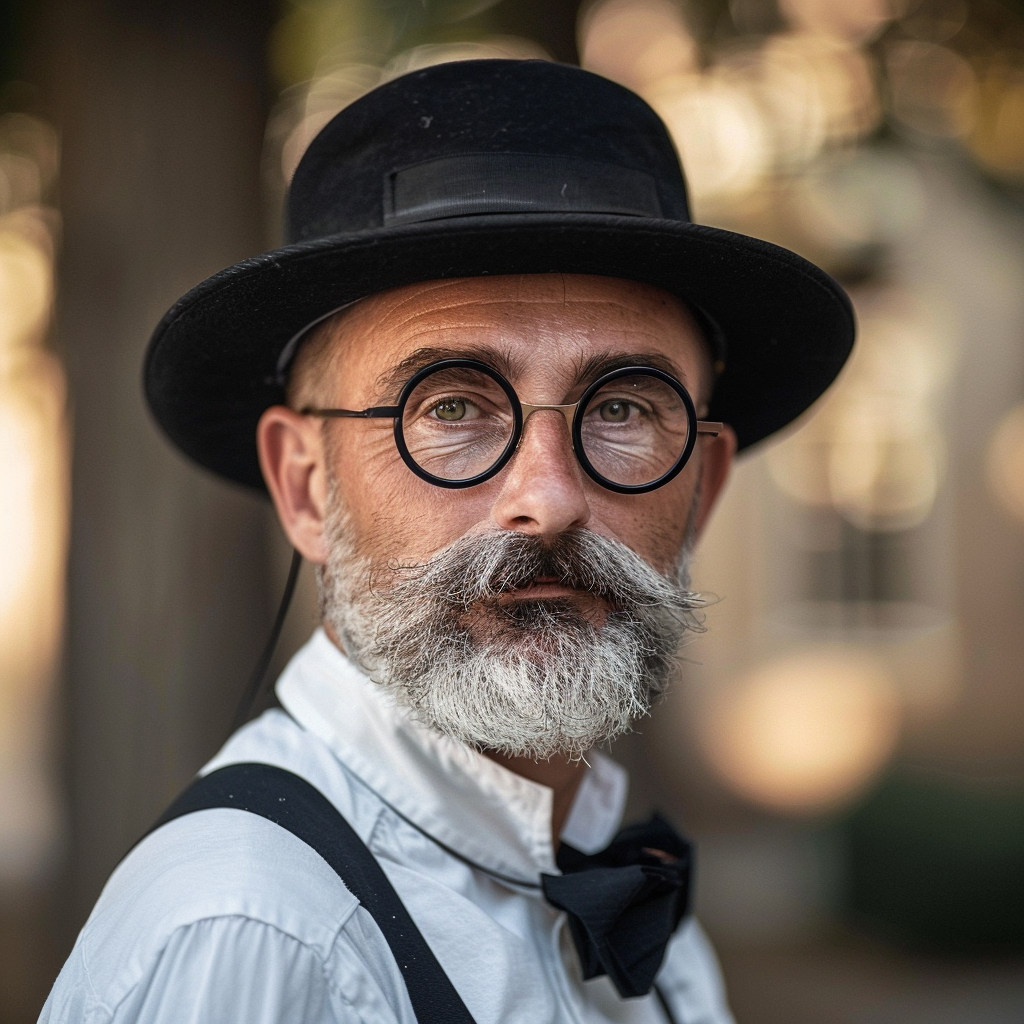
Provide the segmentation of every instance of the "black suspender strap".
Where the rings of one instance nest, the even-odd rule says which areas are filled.
[[[340,813],[314,786],[291,772],[275,766],[258,763],[232,764],[198,779],[177,798],[153,828],[195,811],[216,808],[237,808],[262,816],[287,830],[320,854],[374,919],[388,943],[403,976],[418,1024],[474,1024],[473,1019],[372,853]]]

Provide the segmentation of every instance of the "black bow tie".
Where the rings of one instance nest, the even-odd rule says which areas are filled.
[[[607,974],[622,997],[645,995],[650,992],[672,934],[688,910],[692,858],[692,846],[657,813],[648,822],[623,829],[606,850],[588,856],[562,843],[556,859],[562,875],[542,875],[542,889],[549,903],[566,912],[585,980]]]

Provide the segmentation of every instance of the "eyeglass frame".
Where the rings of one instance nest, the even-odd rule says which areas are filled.
[[[622,367],[604,374],[588,386],[577,402],[568,404],[523,404],[511,383],[497,370],[483,362],[468,358],[446,358],[427,365],[415,373],[402,388],[396,406],[372,406],[362,410],[305,406],[298,414],[329,418],[393,418],[395,444],[403,461],[414,474],[432,484],[450,489],[461,489],[480,484],[494,477],[508,464],[521,443],[527,419],[537,411],[558,411],[569,427],[573,452],[584,471],[599,485],[614,492],[636,494],[652,491],[670,482],[688,462],[699,435],[718,436],[724,429],[723,422],[699,420],[691,397],[683,384],[672,375],[656,367],[640,365]],[[495,462],[483,472],[462,480],[448,480],[431,474],[416,462],[407,447],[402,426],[405,408],[414,391],[424,379],[441,370],[466,368],[482,372],[499,384],[509,401],[513,416],[513,428],[506,446]],[[682,400],[689,423],[688,438],[683,450],[671,468],[655,480],[641,485],[618,484],[599,473],[586,455],[582,437],[582,421],[588,403],[599,390],[611,381],[636,374],[651,376],[670,386]]]

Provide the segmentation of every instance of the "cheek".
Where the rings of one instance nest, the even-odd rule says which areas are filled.
[[[620,540],[660,571],[669,573],[675,566],[676,560],[686,541],[687,527],[696,490],[696,477],[687,466],[681,474],[668,484],[654,491],[638,495],[620,495],[608,493],[608,497],[599,499],[600,507],[595,509],[596,515],[616,539]]]
[[[438,487],[419,478],[405,465],[395,446],[393,433],[388,430],[364,434],[360,438],[346,439],[335,448],[333,463],[340,498],[348,508],[361,551],[376,562],[422,561],[487,520],[490,511],[483,487],[460,490]]]

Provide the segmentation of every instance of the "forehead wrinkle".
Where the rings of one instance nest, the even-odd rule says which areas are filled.
[[[427,309],[417,304],[412,310],[407,308],[414,303],[412,297],[389,310],[378,320],[378,325],[386,329],[394,328],[401,329],[418,320],[444,316],[465,311],[477,311],[481,314],[498,311],[500,315],[477,324],[467,323],[451,324],[446,326],[470,326],[493,327],[500,321],[515,320],[517,310],[545,305],[560,311],[566,307],[548,297],[495,297],[483,299],[471,295],[433,304]],[[589,303],[580,303],[585,309]]]
[[[557,309],[580,306],[585,308],[596,306],[612,307],[629,313],[635,316],[643,314],[643,309],[607,296],[589,296],[583,288],[577,296],[569,297],[570,288],[565,274],[558,274],[559,284],[557,291],[550,286],[555,282],[536,282],[531,280],[538,275],[525,275],[534,287],[524,287],[521,279],[515,291],[499,296],[480,294],[479,282],[489,282],[489,278],[456,279],[425,282],[400,291],[407,294],[382,293],[382,298],[386,297],[387,305],[378,315],[380,324],[384,325],[397,316],[401,324],[424,313],[438,313],[467,306],[488,307],[503,306],[507,307],[540,305],[545,304]],[[435,304],[426,310],[419,308],[431,292],[465,291],[469,294],[455,295]],[[409,305],[415,307],[411,315],[407,314]],[[651,309],[651,303],[644,303],[644,308]]]
[[[618,279],[596,278],[592,275],[522,274],[441,279],[426,281],[370,296],[370,300],[383,299],[387,305],[381,315],[385,317],[411,304],[421,303],[435,292],[456,292],[455,296],[444,301],[442,307],[452,307],[466,304],[547,303],[559,306],[568,306],[577,304],[610,306],[632,314],[659,309],[688,315],[685,305],[676,297],[645,285]],[[503,281],[504,295],[493,296],[493,286]],[[595,286],[595,281],[605,282],[604,287]],[[625,297],[614,292],[626,292]]]
[[[420,305],[433,292],[468,292],[468,294],[458,295],[439,302],[427,311],[432,312],[468,305],[486,306],[491,305],[544,302],[559,304],[551,294],[533,295],[518,292],[499,296],[480,294],[479,283],[488,283],[496,279],[484,276],[479,278],[461,279],[445,279],[423,282],[413,286],[407,286],[371,297],[385,300],[389,305],[381,316],[383,320],[411,305]]]
[[[517,316],[519,302],[497,299],[482,303],[474,301],[458,302],[426,311],[415,310],[394,323],[387,323],[395,317],[382,318],[377,324],[384,330],[392,329],[399,334],[398,342],[411,343],[422,337],[478,331],[482,333],[498,332],[521,337],[517,340],[539,340],[562,341],[575,347],[614,340],[633,349],[638,341],[642,345],[663,342],[658,329],[647,322],[638,323],[639,316],[633,315],[633,323],[609,325],[605,314],[588,303],[570,303],[568,309],[549,302],[552,311],[551,315],[538,317]],[[463,309],[475,315],[471,317],[446,319],[443,314]],[[485,315],[490,310],[498,310],[501,315],[490,317]],[[674,331],[672,340],[683,340]],[[596,332],[603,332],[604,338],[595,338]],[[440,318],[440,322],[429,322],[436,317]],[[580,306],[578,313],[573,307]]]
[[[634,323],[654,314],[657,319],[686,317],[685,306],[673,297],[631,293],[627,298],[605,292],[594,293],[593,284],[576,281],[566,274],[546,275],[515,275],[515,285],[498,296],[486,290],[493,278],[445,279],[425,282],[369,297],[371,301],[360,303],[364,310],[371,310],[379,327],[402,327],[411,320],[474,306],[482,309],[503,307],[503,320],[518,307],[525,308],[548,304],[555,314],[579,310],[583,319],[599,321],[611,314],[617,319]]]
[[[534,291],[521,285],[506,295],[481,294],[473,285],[486,279],[426,281],[405,294],[381,293],[381,304],[361,303],[358,331],[372,341],[378,331],[395,335],[393,342],[413,342],[419,337],[447,332],[482,331],[536,332],[537,340],[561,338],[570,345],[616,341],[625,349],[654,347],[663,349],[666,339],[684,346],[694,333],[684,305],[666,300],[632,301],[615,296],[587,294],[589,290],[559,274],[556,288],[554,279]],[[538,307],[547,307],[549,313],[538,316]],[[533,356],[556,355],[549,349],[548,353],[536,352]],[[593,336],[599,330],[605,334],[600,340]],[[670,339],[665,338],[665,326],[670,328]],[[677,366],[672,372],[682,377]]]
[[[357,325],[360,331],[370,337],[378,330],[401,331],[409,324],[425,316],[440,313],[466,303],[453,301],[432,304],[424,310],[423,306],[424,292],[442,291],[451,284],[446,281],[431,281],[419,286],[413,291],[404,288],[367,297],[353,311],[361,322]]]

